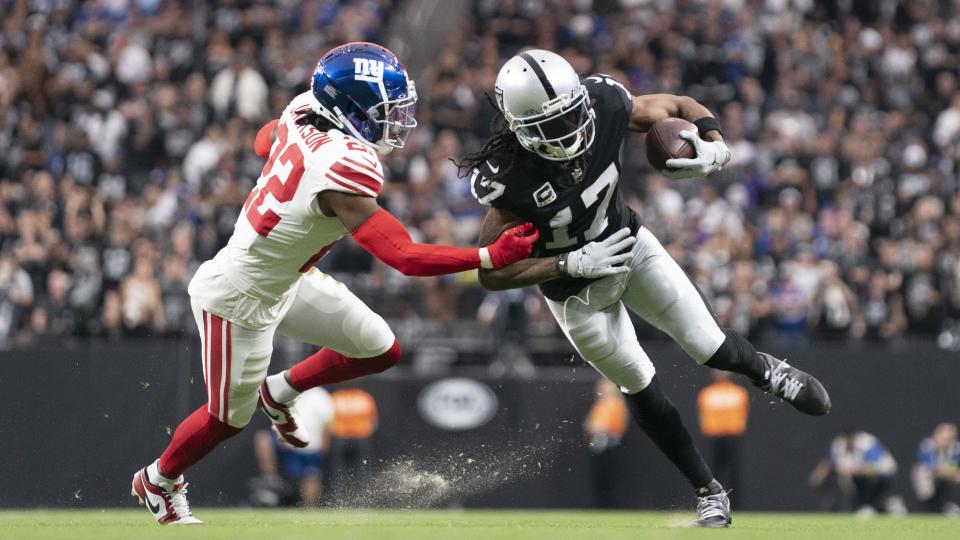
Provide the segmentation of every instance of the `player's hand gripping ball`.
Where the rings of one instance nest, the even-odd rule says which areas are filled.
[[[674,180],[703,177],[719,170],[730,160],[730,151],[722,141],[706,141],[700,138],[696,126],[685,120],[678,118],[669,118],[655,123],[647,133],[646,142],[646,152],[649,163],[668,178]]]
[[[498,237],[496,241],[487,247],[493,268],[501,268],[519,260],[526,258],[530,253],[534,244],[539,237],[539,232],[532,223],[525,223],[506,230]]]

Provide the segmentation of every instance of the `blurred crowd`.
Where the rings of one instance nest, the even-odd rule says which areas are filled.
[[[421,241],[473,244],[484,213],[450,159],[479,147],[494,114],[486,99],[502,61],[527,45],[559,51],[579,72],[612,74],[636,94],[663,92],[691,95],[716,112],[734,160],[709,181],[669,182],[646,164],[641,134],[630,135],[619,185],[631,204],[698,284],[724,323],[756,338],[800,345],[810,338],[888,340],[917,336],[960,350],[960,197],[956,186],[960,160],[960,1],[939,0],[477,0],[464,23],[417,76],[419,123],[407,148],[384,158],[388,179],[381,203],[404,221]],[[255,131],[303,89],[321,52],[349,40],[382,41],[389,18],[403,2],[369,0],[165,2],[157,0],[0,0],[0,347],[27,345],[50,336],[192,334],[186,286],[196,266],[223,245],[263,163],[249,151]],[[387,270],[346,241],[321,263],[389,318],[420,321],[418,328],[446,332],[468,323],[494,327],[507,316],[523,320],[510,328],[539,336],[559,335],[533,291],[485,294],[469,275],[411,280]]]

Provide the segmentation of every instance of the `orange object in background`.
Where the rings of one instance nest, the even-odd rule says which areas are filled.
[[[595,433],[600,432],[620,438],[622,437],[626,430],[628,425],[628,412],[623,399],[618,396],[613,398],[602,397],[595,402],[591,408],[586,421],[586,428],[588,432]]]
[[[334,391],[331,396],[334,404],[334,419],[332,425],[331,432],[334,437],[342,439],[365,439],[371,437],[377,428],[378,420],[378,412],[375,400],[369,393],[359,388],[345,388]]]
[[[746,389],[725,378],[720,379],[706,387],[698,395],[698,407],[701,430],[704,436],[715,437],[742,436],[746,430],[749,407],[749,397]]]

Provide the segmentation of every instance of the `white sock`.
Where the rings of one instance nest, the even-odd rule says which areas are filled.
[[[176,484],[178,479],[171,479],[164,476],[159,472],[159,468],[158,466],[159,460],[157,460],[148,466],[146,470],[148,479],[153,484],[169,490]]]
[[[280,403],[286,405],[293,401],[301,393],[290,385],[286,378],[286,371],[269,376],[266,380],[267,387],[271,397]]]

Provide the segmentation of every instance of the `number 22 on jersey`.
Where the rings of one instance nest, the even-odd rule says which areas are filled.
[[[299,147],[295,142],[287,146],[288,128],[284,122],[277,127],[277,150],[272,152],[261,173],[261,182],[252,190],[245,203],[246,216],[254,230],[260,235],[266,237],[280,221],[280,216],[277,212],[282,204],[292,200],[298,188],[304,172],[304,157]]]

